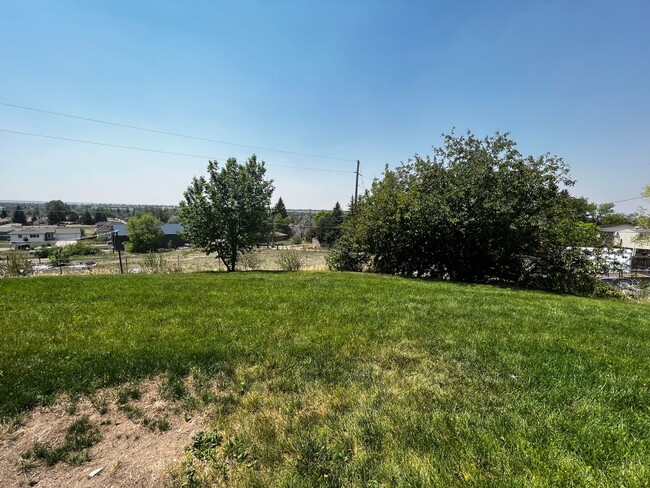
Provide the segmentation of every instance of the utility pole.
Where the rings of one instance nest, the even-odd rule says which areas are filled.
[[[361,161],[357,160],[356,173],[355,189],[354,200],[354,212],[352,213],[356,214],[358,197],[358,192],[359,176],[360,162]]]
[[[114,236],[114,248],[117,247],[120,269],[120,274],[123,274],[123,269],[121,253],[119,240],[117,239],[118,235],[118,231],[115,231]]]

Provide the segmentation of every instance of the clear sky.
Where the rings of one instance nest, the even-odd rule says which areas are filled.
[[[429,154],[443,132],[470,130],[481,137],[497,130],[510,132],[523,154],[553,153],[565,158],[578,182],[572,192],[600,203],[637,197],[650,178],[650,1],[365,1],[358,0],[286,1],[65,1],[2,0],[0,18],[0,102],[235,143],[345,159],[321,159],[137,131],[0,105],[0,129],[203,156],[194,158],[100,146],[0,132],[0,199],[177,204],[193,176],[206,173],[207,159],[245,158],[255,151],[266,162],[277,191],[289,208],[331,208],[337,200],[346,205],[354,190],[355,160],[360,159],[363,189],[389,164],[392,168],[415,153]],[[616,205],[620,211],[633,211],[641,200]],[[312,171],[281,166],[329,169],[343,172]]]

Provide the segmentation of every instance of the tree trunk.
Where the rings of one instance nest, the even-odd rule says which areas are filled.
[[[232,252],[231,258],[231,262],[230,267],[228,270],[229,272],[233,272],[236,270],[237,250],[235,247]]]

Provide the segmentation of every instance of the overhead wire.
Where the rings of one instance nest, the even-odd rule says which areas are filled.
[[[27,132],[4,129],[0,129],[0,132],[36,137],[86,144],[132,150],[178,156],[191,158],[206,159],[229,159],[224,157],[208,156],[168,151],[145,148],[134,146],[129,146],[70,138]],[[280,164],[264,164],[267,166],[302,170],[341,173],[354,173],[354,171],[337,170],[328,168],[319,168]]]
[[[0,102],[0,105],[15,108],[75,119],[119,127],[178,137],[197,140],[253,149],[294,155],[313,158],[342,161],[347,162],[355,162],[356,160],[352,159],[304,153],[260,146],[249,145],[227,141],[161,130],[108,121],[100,119],[41,109],[3,102]]]

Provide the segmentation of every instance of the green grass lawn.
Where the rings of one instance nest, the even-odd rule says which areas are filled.
[[[650,307],[630,302],[582,298],[506,288],[431,282],[368,274],[247,272],[164,275],[57,277],[0,280],[0,294],[3,309],[0,320],[0,416],[12,416],[61,392],[85,392],[161,373],[181,379],[191,371],[218,380],[224,393],[213,399],[213,429],[195,442],[175,480],[195,487],[218,482],[235,486],[566,486],[649,486],[650,476]],[[212,448],[210,457],[202,454],[204,446]]]

